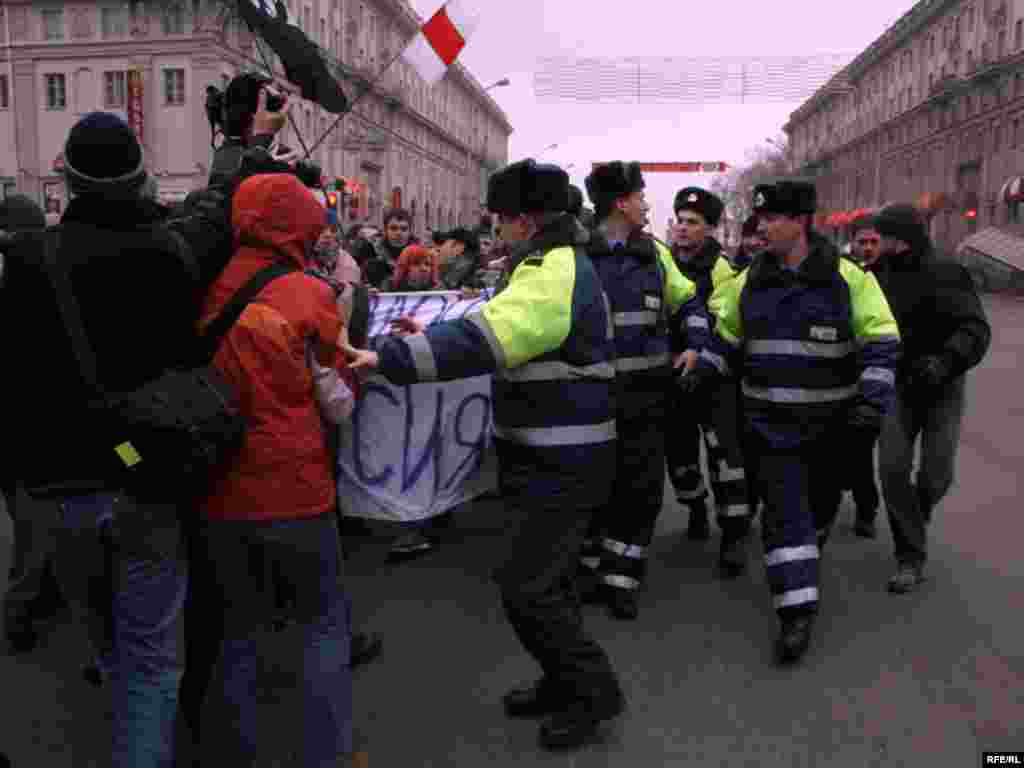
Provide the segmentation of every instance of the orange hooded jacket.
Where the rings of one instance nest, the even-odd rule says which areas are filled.
[[[321,365],[337,366],[342,357],[336,342],[342,327],[333,291],[325,282],[303,273],[313,246],[327,222],[325,210],[297,177],[283,174],[253,176],[241,184],[232,201],[232,223],[238,249],[208,293],[203,308],[201,326],[213,320],[234,293],[259,270],[276,261],[285,261],[300,271],[273,280],[246,309],[222,341],[212,363],[240,392],[241,411],[250,422],[243,448],[200,507],[205,516],[212,519],[273,520],[314,517],[335,509],[336,493],[333,468],[313,390],[312,376],[305,358],[306,344],[313,341]]]

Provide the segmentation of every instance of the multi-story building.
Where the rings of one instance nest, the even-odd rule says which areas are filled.
[[[280,76],[280,61],[225,9],[233,5],[219,0],[117,0],[54,2],[3,0],[0,15],[0,183],[38,198],[51,211],[63,206],[65,193],[59,170],[63,142],[76,119],[94,109],[121,112],[143,138],[147,164],[165,200],[176,201],[206,182],[212,155],[211,130],[204,108],[207,86],[222,87],[238,72],[262,68],[262,49]],[[441,83],[429,89],[401,59],[387,66],[423,22],[404,0],[286,0],[290,19],[320,46],[350,99],[373,80],[372,88],[312,155],[329,179],[345,177],[356,199],[345,211],[345,222],[379,221],[383,209],[396,205],[414,213],[417,228],[440,228],[477,221],[489,173],[506,162],[510,121],[466,68],[456,63]],[[292,122],[282,139],[294,148],[310,145],[332,125],[336,117],[309,102],[293,99]]]
[[[795,170],[817,178],[820,204],[824,211],[844,211],[896,201],[914,202],[929,215],[933,237],[940,246],[950,249],[979,227],[1017,228],[1022,187],[1013,181],[1024,169],[1024,0],[922,0],[792,114],[786,127]]]

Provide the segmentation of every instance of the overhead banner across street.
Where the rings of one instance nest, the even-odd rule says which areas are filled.
[[[364,381],[363,392],[350,421],[340,428],[339,473],[339,497],[342,508],[349,516],[394,521],[411,521],[433,517],[497,486],[497,468],[491,441],[491,376],[484,376],[438,384],[426,383],[401,387],[389,384],[383,377],[375,376]],[[390,321],[408,314],[427,325],[461,317],[480,308],[487,298],[461,299],[455,291],[430,293],[380,294],[371,298],[369,338],[388,332]]]

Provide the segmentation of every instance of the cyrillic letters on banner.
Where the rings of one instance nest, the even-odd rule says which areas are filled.
[[[491,441],[491,376],[485,376],[438,384],[428,383],[396,387],[377,375],[367,380],[350,422],[341,426],[339,461],[339,501],[344,512],[350,516],[395,521],[411,521],[433,517],[497,486],[497,467]],[[409,314],[427,325],[457,318],[479,309],[487,298],[461,300],[456,292],[421,294],[379,294],[371,298],[369,337],[389,332],[390,321]]]

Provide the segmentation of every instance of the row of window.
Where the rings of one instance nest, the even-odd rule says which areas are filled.
[[[912,49],[907,49],[891,60],[856,90],[851,101],[846,104],[847,123],[857,123],[856,112],[867,101],[881,97],[889,84],[905,74],[913,72],[914,54]],[[961,75],[961,61],[959,55],[954,54],[948,62],[943,64],[937,71],[928,75],[926,92],[923,87],[918,99],[926,98],[937,81],[949,75]],[[900,90],[898,94],[884,105],[883,110],[889,117],[911,108],[915,103],[913,85]],[[966,16],[969,31],[974,27],[974,8],[972,7],[955,20],[942,27],[942,47],[949,46],[954,39],[959,40],[960,19]],[[978,65],[988,63],[992,57],[989,42],[983,42],[977,61],[972,49],[967,49],[966,64],[966,73],[973,72]],[[820,141],[831,132],[830,126],[821,126],[820,121],[827,119],[823,116],[805,128],[807,137],[813,142]],[[1024,20],[1018,19],[1014,25],[1014,50],[1018,52],[1024,49]],[[920,60],[924,61],[928,55],[934,56],[936,37],[934,33],[921,43]],[[1001,60],[1006,54],[1006,30],[1000,30],[997,35],[996,46],[996,58]]]
[[[102,38],[115,38],[128,36],[132,17],[139,12],[126,2],[110,5],[105,5],[100,8],[100,29]],[[160,27],[164,35],[186,35],[186,19],[188,12],[183,2],[161,4],[159,10]],[[66,19],[63,7],[41,9],[43,39],[47,41],[63,41],[66,36]],[[192,15],[196,18],[202,11],[202,0],[192,0]]]
[[[104,107],[110,109],[124,109],[127,105],[127,72],[123,71],[104,72]],[[67,75],[63,73],[48,73],[43,76],[45,107],[50,110],[62,110],[67,108],[68,100],[68,92]],[[186,103],[185,74],[184,69],[164,69],[162,73],[163,77],[163,105],[168,106],[180,106]],[[6,109],[9,105],[9,87],[7,76],[0,76],[0,109]]]

